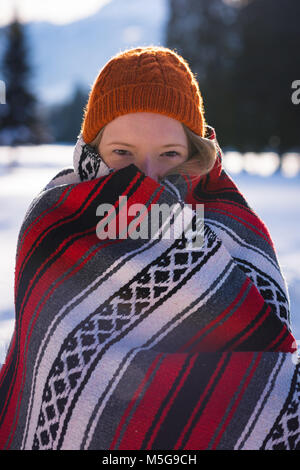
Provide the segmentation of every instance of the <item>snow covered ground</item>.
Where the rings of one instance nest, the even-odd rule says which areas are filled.
[[[229,172],[251,205],[268,227],[276,247],[279,261],[288,284],[291,304],[291,315],[294,337],[300,341],[300,182],[300,175],[291,176],[296,171],[300,161],[299,155],[288,155],[285,174],[279,173],[271,174],[278,165],[276,155],[266,155],[257,162],[258,155],[253,154],[242,160],[238,154],[227,153],[225,161]],[[7,147],[0,147],[0,308],[0,364],[4,362],[5,352],[10,340],[14,324],[14,306],[13,283],[15,254],[18,232],[27,209],[33,198],[61,168],[72,165],[72,146],[64,145],[45,145],[33,147],[19,147],[16,154]],[[260,174],[254,173],[252,168],[259,168]],[[247,172],[240,172],[241,168],[246,168]],[[15,158],[19,164],[13,164]]]

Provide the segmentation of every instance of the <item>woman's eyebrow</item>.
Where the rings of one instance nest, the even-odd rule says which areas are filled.
[[[131,147],[135,147],[134,145],[122,142],[111,142],[106,145],[121,145]],[[176,143],[172,144],[168,144],[160,146],[162,147],[174,147],[179,146],[185,148],[187,148],[187,146],[182,144]]]

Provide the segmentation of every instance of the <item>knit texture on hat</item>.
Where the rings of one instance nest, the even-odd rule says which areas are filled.
[[[90,143],[96,136],[102,127],[117,117],[125,114],[137,112],[157,112],[173,118],[183,123],[198,135],[204,136],[205,128],[203,101],[196,79],[185,59],[171,49],[158,46],[149,46],[126,50],[112,57],[99,73],[92,87],[85,110],[81,131],[85,142]]]

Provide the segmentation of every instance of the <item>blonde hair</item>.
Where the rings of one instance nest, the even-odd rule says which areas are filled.
[[[188,140],[188,158],[186,161],[167,172],[165,176],[180,173],[188,174],[191,178],[207,174],[213,168],[217,154],[215,144],[209,139],[199,136],[189,129],[185,124],[181,123]],[[102,135],[106,126],[103,126],[93,141],[88,144],[98,151],[98,148],[101,141]]]

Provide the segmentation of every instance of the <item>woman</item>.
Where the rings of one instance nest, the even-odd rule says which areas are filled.
[[[295,357],[295,342],[290,330],[288,293],[269,232],[222,167],[222,155],[213,129],[205,123],[202,98],[195,78],[184,58],[168,48],[152,46],[126,50],[113,57],[101,70],[92,87],[74,154],[74,167],[60,172],[34,200],[25,217],[18,240],[15,277],[16,327],[0,380],[1,393],[0,440],[3,449],[280,449],[299,449],[299,366]],[[160,222],[152,216],[156,207],[169,208]],[[150,230],[150,236],[141,236],[141,228]]]

